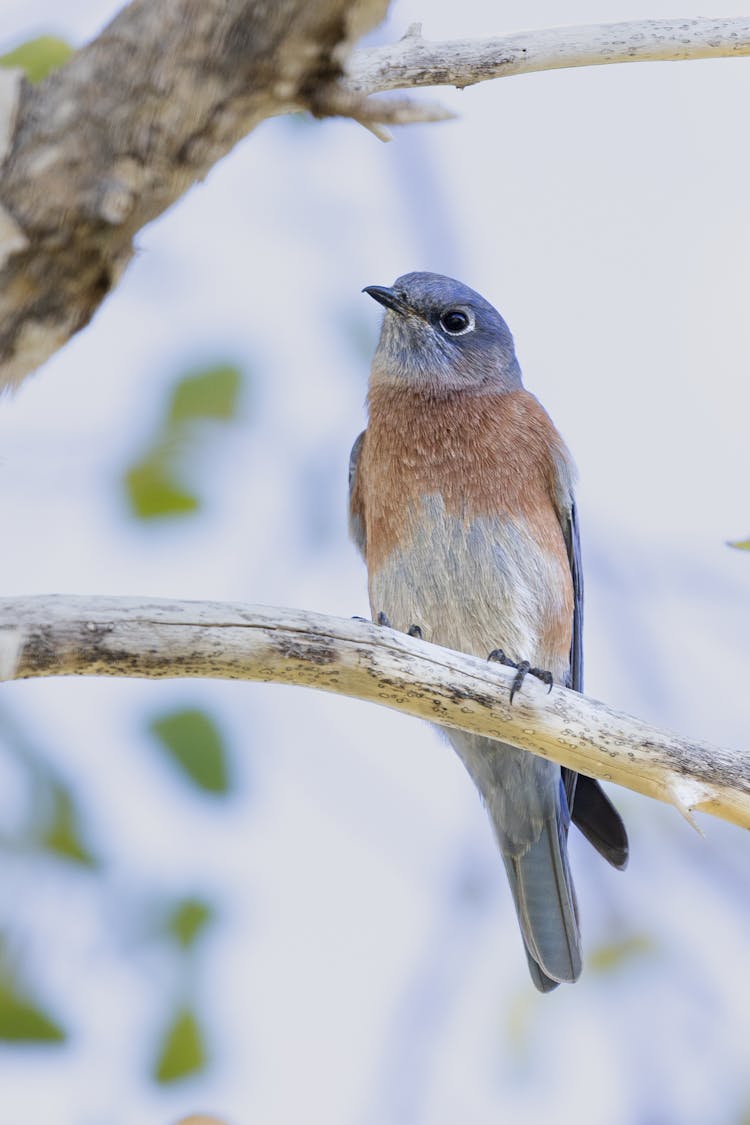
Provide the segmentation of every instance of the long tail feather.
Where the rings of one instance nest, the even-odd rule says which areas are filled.
[[[582,968],[579,931],[574,891],[565,852],[565,844],[556,819],[549,819],[544,825],[538,840],[521,856],[503,855],[527,953],[546,977],[555,982],[572,982],[578,979]],[[540,984],[532,970],[533,981],[539,989]]]

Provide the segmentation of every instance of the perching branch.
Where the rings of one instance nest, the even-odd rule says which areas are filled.
[[[556,686],[549,695],[543,685],[529,677],[511,707],[508,699],[513,670],[356,620],[345,620],[301,611],[235,604],[149,599],[41,596],[0,599],[0,680],[59,675],[101,675],[155,678],[203,677],[297,684],[371,701],[437,723],[495,737],[602,780],[612,781],[676,806],[689,820],[693,809],[707,812],[746,828],[750,827],[750,752],[718,748],[661,731],[601,703]]]
[[[527,31],[485,40],[430,42],[421,37],[421,25],[414,24],[398,44],[355,51],[348,59],[346,88],[363,95],[405,88],[446,85],[462,88],[485,80],[547,70],[643,61],[677,61],[750,55],[750,17],[627,21],[619,23],[562,27]]]

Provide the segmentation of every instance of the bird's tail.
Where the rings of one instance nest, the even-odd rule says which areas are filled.
[[[575,981],[580,975],[582,964],[576,899],[567,856],[567,837],[570,820],[567,797],[558,766],[527,752],[489,739],[454,731],[449,736],[477,786],[489,813],[505,864],[533,981],[540,991],[551,991],[558,983]]]
[[[517,855],[502,851],[533,982],[540,991],[549,992],[562,982],[573,982],[578,979],[582,967],[577,905],[567,857],[566,834],[560,813],[556,812],[545,821],[539,838],[522,854]]]

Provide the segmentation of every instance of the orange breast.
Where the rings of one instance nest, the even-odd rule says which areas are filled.
[[[370,419],[362,449],[352,505],[364,522],[371,593],[377,591],[377,600],[396,604],[395,589],[409,572],[412,590],[435,586],[427,568],[433,566],[444,580],[444,568],[460,568],[450,587],[453,599],[474,593],[461,587],[460,560],[442,557],[434,528],[426,528],[423,498],[439,496],[444,517],[468,527],[474,521],[502,517],[521,520],[536,546],[535,559],[544,558],[544,577],[539,580],[535,628],[536,652],[520,653],[517,658],[542,658],[567,669],[573,614],[572,582],[559,513],[569,502],[571,468],[567,449],[542,406],[526,390],[499,395],[455,395],[443,399],[380,385],[370,394]],[[452,635],[433,632],[431,639],[467,651],[483,652],[484,639],[470,646],[458,630]],[[406,570],[393,571],[395,559],[411,559]],[[430,537],[432,555],[426,562],[425,537]],[[502,642],[496,623],[488,622],[498,639],[491,647]],[[386,603],[373,606],[373,611],[388,610]]]
[[[525,391],[494,395],[457,395],[438,399],[397,388],[378,387],[371,392],[369,423],[360,458],[357,493],[352,502],[361,504],[366,528],[368,569],[376,569],[396,546],[408,547],[409,525],[407,514],[424,495],[441,494],[448,512],[463,520],[485,515],[524,514],[539,544],[568,563],[556,509],[560,501],[559,465],[569,465],[569,455],[551,420],[534,396]]]

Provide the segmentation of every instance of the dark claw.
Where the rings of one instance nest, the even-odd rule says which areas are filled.
[[[526,676],[530,670],[530,665],[528,661],[523,661],[515,665],[517,672],[510,690],[510,704],[512,705],[514,697],[521,687]]]
[[[391,624],[386,614],[382,611],[377,614],[376,624],[380,626],[391,628]]]
[[[529,674],[530,674],[537,678],[548,686],[548,695],[551,691],[554,683],[552,673],[548,670],[533,667],[529,669]]]
[[[368,619],[358,615],[354,615],[351,619],[354,620],[367,623],[371,623]]]
[[[517,663],[506,656],[502,649],[495,649],[488,655],[488,660],[517,669],[517,673],[511,686],[510,695],[510,704],[520,689],[526,676],[530,673],[548,686],[548,693],[551,691],[554,683],[552,674],[548,670],[531,667],[528,661]]]
[[[422,629],[416,624],[412,624],[407,631],[408,636],[418,639],[423,639]]]

